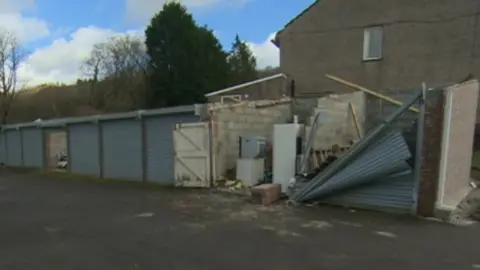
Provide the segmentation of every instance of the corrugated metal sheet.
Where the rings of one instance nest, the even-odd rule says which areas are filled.
[[[104,178],[123,179],[142,181],[143,175],[142,139],[141,125],[141,121],[134,119],[130,119],[126,120],[122,120],[102,122],[102,139]]]
[[[43,168],[44,151],[42,135],[42,129],[36,128],[28,128],[22,129],[23,151],[23,158],[24,162],[23,166],[28,167]]]
[[[72,173],[100,176],[99,142],[99,131],[98,133],[99,124],[89,123],[91,124],[83,124],[69,125],[68,128],[69,150],[68,154],[69,158],[69,165]]]
[[[1,132],[0,135],[0,163],[5,163],[6,161],[6,146],[5,133]]]
[[[416,192],[412,170],[409,169],[405,171],[383,178],[367,184],[344,190],[336,194],[329,195],[321,202],[348,207],[358,207],[377,210],[378,209],[388,209],[396,212],[411,213],[416,209]]]
[[[6,136],[7,144],[7,151],[6,164],[12,166],[22,166],[22,160],[21,131],[17,130],[10,130],[5,132]]]
[[[191,114],[179,114],[160,117],[153,117],[145,118],[146,145],[147,151],[147,181],[165,184],[174,184],[174,164],[173,141],[173,128],[175,124],[181,123],[198,122],[200,118]]]
[[[375,143],[369,146],[346,166],[344,167],[334,175],[328,179],[322,178],[322,174],[313,180],[317,187],[308,192],[302,192],[294,196],[298,200],[304,200],[317,199],[322,197],[344,189],[353,187],[370,182],[381,176],[388,175],[395,172],[401,171],[404,167],[405,161],[412,156],[405,141],[399,132],[386,134]]]

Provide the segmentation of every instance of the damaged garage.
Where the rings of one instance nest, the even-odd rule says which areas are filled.
[[[473,141],[474,113],[477,104],[448,103],[449,97],[477,100],[473,96],[478,94],[478,81],[471,81],[462,84],[430,89],[425,86],[410,90],[401,91],[399,96],[391,97],[379,96],[373,91],[358,91],[354,93],[302,100],[297,98],[284,99],[281,104],[271,104],[266,108],[258,105],[261,101],[238,102],[234,106],[230,105],[210,111],[213,130],[213,150],[216,184],[240,181],[255,190],[259,185],[266,189],[265,185],[276,185],[281,187],[271,192],[287,195],[289,201],[299,204],[328,204],[426,216],[436,215],[440,210],[453,211],[470,190],[469,166]],[[245,135],[263,144],[252,157],[243,156],[240,143]],[[366,123],[366,114],[371,113],[365,102],[365,95],[375,95],[380,101],[382,111]],[[450,123],[458,122],[461,116],[466,124],[451,133],[461,132],[469,135],[456,142],[444,134]],[[449,144],[463,151],[462,164],[456,164],[452,161],[444,162],[449,155],[445,150]],[[259,115],[278,115],[277,119],[271,116],[268,121],[260,121]],[[452,110],[464,110],[460,116],[447,114]],[[462,192],[452,192],[452,185]],[[229,155],[221,154],[226,149]],[[242,116],[248,110],[248,116]],[[260,163],[262,172],[258,172]]]

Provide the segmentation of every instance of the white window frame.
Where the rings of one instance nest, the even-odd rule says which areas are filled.
[[[221,96],[221,104],[224,104],[225,103],[225,99],[232,100],[236,102],[241,102],[242,100],[242,95],[223,95],[225,96]]]
[[[383,57],[383,39],[384,41],[383,34],[383,27],[381,26],[374,26],[364,29],[364,33],[363,54],[363,59],[364,61],[377,60],[381,60]],[[369,55],[370,51],[371,44],[372,38],[371,36],[373,31],[379,31],[381,36],[381,38],[379,42],[381,42],[380,47],[379,45],[380,50],[379,55]]]

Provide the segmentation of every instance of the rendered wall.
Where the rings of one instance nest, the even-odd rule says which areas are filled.
[[[444,127],[440,168],[439,186],[437,200],[437,207],[450,209],[455,208],[470,190],[469,184],[471,180],[470,176],[472,152],[477,106],[477,101],[479,89],[478,81],[471,81],[450,87],[445,90],[445,110]]]

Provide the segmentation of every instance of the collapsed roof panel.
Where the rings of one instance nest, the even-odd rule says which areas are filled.
[[[296,201],[305,201],[320,198],[341,190],[357,186],[369,182],[375,181],[380,177],[405,170],[406,160],[410,158],[411,154],[405,141],[400,132],[394,132],[386,135],[365,148],[359,155],[331,177],[326,177],[321,173],[316,177],[311,180],[313,184],[302,189],[294,191],[290,198]],[[348,158],[348,156],[344,156],[339,159]]]

